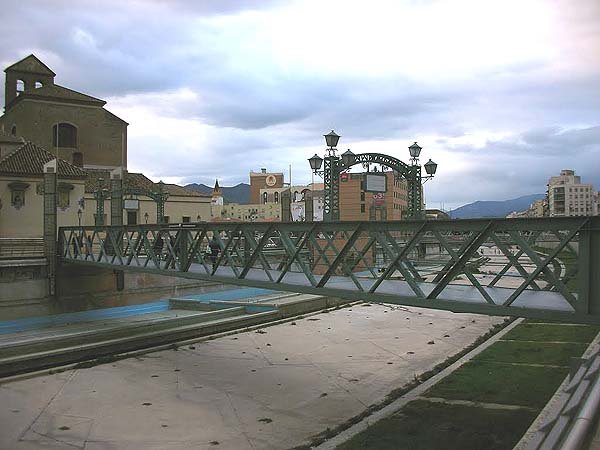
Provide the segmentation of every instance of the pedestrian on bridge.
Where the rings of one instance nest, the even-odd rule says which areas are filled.
[[[220,246],[217,240],[213,234],[213,236],[209,242],[210,254],[210,259],[212,263],[212,268],[213,272],[215,271],[217,258],[219,254],[220,250]]]

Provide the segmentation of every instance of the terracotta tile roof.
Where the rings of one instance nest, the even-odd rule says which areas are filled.
[[[56,84],[51,85],[46,85],[36,89],[32,89],[23,92],[13,101],[17,101],[21,98],[39,98],[72,101],[79,103],[94,104],[98,106],[103,106],[107,103],[105,101],[67,88]]]
[[[154,182],[141,173],[137,173],[127,172],[124,178],[124,185],[125,191],[152,192],[159,192],[159,184]],[[98,188],[100,183],[99,178],[103,179],[103,187],[110,190],[110,170],[98,169],[85,169],[87,173],[87,179],[85,185],[85,191],[89,193],[95,192]],[[164,183],[162,188],[171,196],[198,197],[207,198],[211,198],[211,195],[196,192],[177,185]]]
[[[54,155],[46,150],[30,142],[7,155],[0,161],[0,174],[7,175],[32,176],[43,177],[43,165],[55,159]],[[61,159],[58,159],[58,176],[64,178],[84,178],[88,175],[84,170]]]

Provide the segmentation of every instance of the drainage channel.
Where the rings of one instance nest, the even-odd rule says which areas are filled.
[[[81,322],[3,335],[0,344],[0,378],[13,376],[75,364],[99,364],[135,351],[151,351],[186,341],[261,325],[347,303],[343,300],[311,295],[282,293],[236,300],[211,300],[189,296],[167,300],[167,308],[138,315],[129,315],[90,322]]]

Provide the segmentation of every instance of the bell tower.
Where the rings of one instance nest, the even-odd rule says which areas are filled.
[[[223,204],[223,197],[221,189],[219,185],[218,180],[216,180],[215,183],[212,193],[211,204],[217,206],[222,206]]]
[[[31,93],[36,89],[45,86],[53,85],[56,74],[35,56],[32,54],[8,67],[4,70],[6,74],[5,81],[5,112],[12,106],[12,102],[22,93]]]

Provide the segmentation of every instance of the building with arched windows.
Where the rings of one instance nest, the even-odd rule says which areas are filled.
[[[98,169],[112,169],[127,166],[127,123],[104,108],[105,101],[56,84],[54,79],[56,74],[34,55],[30,55],[6,68],[4,113],[0,118],[0,133],[10,136],[22,138],[46,149],[56,156],[78,167]],[[0,145],[0,155],[5,153]]]

